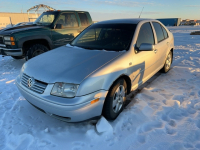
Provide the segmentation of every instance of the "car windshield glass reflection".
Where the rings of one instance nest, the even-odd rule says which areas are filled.
[[[127,50],[129,49],[136,26],[135,24],[94,24],[85,30],[74,40],[71,43],[72,46],[76,46],[87,49],[93,50],[98,49],[96,50],[101,50],[120,51]]]
[[[51,25],[52,22],[53,24],[53,22],[56,17],[56,13],[54,12],[45,12],[47,13],[43,13],[34,23],[34,24],[43,25]]]

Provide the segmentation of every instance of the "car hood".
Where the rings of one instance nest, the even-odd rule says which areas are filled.
[[[0,30],[0,35],[10,35],[14,33],[23,31],[27,30],[31,30],[41,28],[47,28],[43,26],[33,25],[22,25],[24,26],[20,26],[5,28]]]
[[[125,52],[104,51],[100,50],[87,50],[79,48],[70,48],[66,46],[63,46],[45,53],[33,58],[27,62],[24,66],[24,71],[27,75],[43,82],[50,83],[60,82],[71,83],[79,84],[88,76],[102,66]]]

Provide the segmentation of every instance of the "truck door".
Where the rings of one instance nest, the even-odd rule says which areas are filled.
[[[66,44],[73,40],[79,33],[80,32],[80,28],[78,24],[77,17],[74,12],[65,12],[61,14],[60,15],[57,20],[55,24],[54,30],[53,28],[51,31],[52,39],[54,47],[58,47]]]

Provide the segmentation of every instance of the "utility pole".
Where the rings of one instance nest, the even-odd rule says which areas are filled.
[[[13,26],[12,22],[11,17],[9,17],[10,19],[11,26]]]

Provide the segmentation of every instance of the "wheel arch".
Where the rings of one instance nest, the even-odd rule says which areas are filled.
[[[113,81],[111,85],[110,85],[108,89],[110,90],[110,89],[116,81],[120,79],[121,78],[122,78],[126,81],[127,87],[127,93],[128,95],[131,91],[131,80],[129,76],[124,74],[121,75]]]
[[[112,120],[114,119],[112,119],[108,116],[112,116],[113,115],[108,115],[108,113],[107,109],[109,104],[108,103],[110,102],[106,101],[106,100],[111,88],[112,88],[115,83],[120,79],[124,79],[127,85],[127,95],[130,93],[131,89],[131,80],[128,75],[123,74],[121,75],[117,78],[116,78],[114,82],[113,81],[109,88],[109,90],[106,96],[105,100],[103,104],[101,115],[102,115],[108,119]],[[119,115],[118,113],[116,117]]]
[[[43,37],[39,36],[36,36],[32,37],[25,37],[19,40],[21,42],[18,42],[18,47],[22,47],[23,49],[23,53],[27,53],[26,52],[28,49],[29,45],[36,44],[40,44],[45,45],[48,49],[52,49],[53,47],[51,40],[48,36],[41,36]]]

